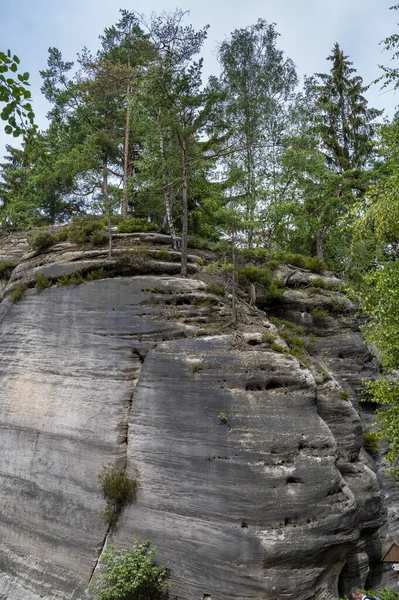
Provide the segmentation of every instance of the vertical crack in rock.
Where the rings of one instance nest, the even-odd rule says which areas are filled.
[[[123,408],[122,419],[120,424],[117,442],[117,450],[116,461],[119,468],[126,469],[127,465],[128,433],[129,420],[132,406],[135,389],[140,376],[141,371],[145,358],[146,352],[142,353],[138,349],[133,349],[133,364],[131,376],[128,381],[130,385],[129,394]],[[98,555],[91,573],[88,585],[90,585],[97,570],[100,564],[102,556],[107,546],[109,537],[111,533],[111,528],[109,525],[99,548]]]

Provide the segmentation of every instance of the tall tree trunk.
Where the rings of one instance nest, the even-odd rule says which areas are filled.
[[[125,129],[124,152],[123,175],[123,196],[121,210],[121,214],[126,219],[127,215],[129,196],[129,189],[128,191],[129,183],[129,144],[130,122],[130,108],[131,86],[130,80],[128,80],[127,89],[126,108]],[[128,36],[128,55],[127,59],[128,65],[128,73],[130,70],[130,30]]]
[[[174,250],[177,250],[177,241],[174,226],[172,213],[173,203],[173,197],[174,189],[173,182],[168,182],[165,187],[164,193],[165,201],[165,210],[166,212],[164,222],[165,225],[168,229],[168,233],[170,233],[172,242],[172,246]]]
[[[235,215],[233,215],[232,226],[232,260],[233,264],[232,279],[232,321],[234,325],[237,321],[237,275],[236,252],[236,226]]]
[[[107,214],[108,220],[108,257],[111,258],[112,254],[112,243],[111,220],[111,209],[109,200],[108,181],[108,176],[107,155],[108,154],[104,153],[103,162],[103,174],[102,189],[104,201],[104,206]]]
[[[326,231],[324,226],[321,226],[317,232],[316,241],[316,253],[319,258],[323,259],[324,244]]]
[[[182,194],[183,220],[182,225],[181,248],[181,277],[187,277],[187,252],[188,230],[188,199],[187,195],[188,187],[187,158],[185,141],[183,139],[181,144],[182,154],[182,183],[183,181]]]

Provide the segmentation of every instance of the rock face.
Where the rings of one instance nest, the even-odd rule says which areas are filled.
[[[372,369],[372,359],[353,322],[350,306],[343,301],[341,317],[320,324],[306,311],[307,293],[289,289],[270,313],[303,324],[314,336],[314,361],[307,366],[293,356],[273,351],[263,338],[273,327],[261,311],[247,307],[246,322],[238,333],[221,326],[228,309],[225,301],[208,293],[202,280],[171,276],[175,257],[157,261],[156,250],[166,241],[159,235],[151,239],[157,246],[150,260],[121,262],[124,244],[143,242],[144,236],[117,237],[112,261],[103,251],[84,251],[62,244],[45,254],[27,253],[7,284],[0,314],[0,485],[0,595],[11,600],[82,599],[106,544],[131,545],[134,534],[157,545],[156,560],[171,565],[171,597],[181,600],[225,599],[332,600],[356,582],[364,582],[378,553],[385,516],[378,479],[371,458],[361,452],[362,426],[358,413],[343,392],[360,393],[363,373]],[[121,466],[138,481],[137,499],[122,512],[116,532],[109,533],[102,517],[105,506],[98,480],[100,469],[109,462]],[[41,271],[52,277],[104,265],[112,276],[117,260],[126,275],[38,291],[30,288],[22,300],[12,304],[7,293],[20,280],[30,285]],[[192,273],[198,270],[195,255],[190,259]],[[324,303],[320,293],[313,302]]]

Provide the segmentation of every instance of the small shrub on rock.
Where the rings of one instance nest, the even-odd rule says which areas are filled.
[[[378,451],[379,437],[377,433],[371,430],[369,430],[364,432],[363,441],[363,445],[364,447],[367,451],[372,453]]]
[[[148,222],[145,218],[131,218],[123,221],[118,224],[118,233],[133,233],[154,231],[158,231],[158,226],[153,223]]]
[[[104,497],[107,502],[106,509],[103,518],[107,522],[111,529],[115,528],[117,524],[119,514],[124,506],[131,503],[135,499],[137,490],[137,483],[135,479],[129,477],[124,469],[119,469],[111,463],[104,466],[98,478],[101,485]]]
[[[38,273],[36,281],[35,288],[41,291],[48,288],[52,286],[52,281],[48,278],[43,275],[43,273]]]
[[[57,239],[51,232],[47,231],[40,231],[33,234],[29,237],[28,241],[29,245],[32,250],[40,251],[45,250],[49,248],[54,245],[57,241]]]
[[[225,296],[225,289],[223,286],[214,284],[210,284],[205,287],[205,291],[208,293],[216,295]]]
[[[90,244],[93,246],[103,246],[109,243],[109,238],[108,233],[102,230],[95,230],[90,236]]]
[[[69,274],[65,274],[59,277],[56,281],[56,286],[63,286],[78,285],[84,282],[85,280],[80,272],[76,272],[76,273]]]
[[[13,303],[18,302],[25,294],[28,288],[27,284],[19,281],[11,291],[10,294],[10,298]]]
[[[99,220],[94,220],[88,221],[80,219],[76,219],[68,228],[68,238],[73,242],[80,245],[91,244],[96,239],[100,239],[99,235],[100,231],[103,237],[106,237],[105,227],[103,222]]]
[[[157,566],[154,559],[155,547],[151,547],[150,540],[138,544],[138,540],[132,550],[120,549],[108,544],[102,555],[100,567],[96,572],[90,585],[88,591],[93,600],[162,600],[168,598],[167,587],[167,580],[171,571],[167,565]]]
[[[10,261],[6,260],[0,260],[0,279],[8,279],[10,275],[12,270],[13,270],[15,265]]]
[[[266,268],[262,268],[253,266],[247,266],[239,269],[237,273],[239,282],[242,283],[254,282],[258,283],[262,285],[269,286],[271,282],[272,278],[272,274],[270,270]]]

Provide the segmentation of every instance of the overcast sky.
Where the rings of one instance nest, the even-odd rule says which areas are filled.
[[[371,83],[380,74],[378,64],[389,64],[390,54],[381,50],[380,41],[398,29],[399,12],[388,10],[395,0],[195,0],[182,0],[177,6],[190,12],[189,20],[197,29],[209,23],[208,37],[203,50],[205,76],[219,73],[216,53],[217,45],[229,36],[232,30],[254,24],[259,17],[277,24],[277,30],[281,35],[278,46],[295,62],[300,77],[318,72],[328,72],[332,65],[326,59],[336,41],[350,58],[365,84]],[[0,50],[9,49],[21,59],[21,72],[29,71],[36,120],[40,128],[46,128],[46,116],[49,106],[40,93],[41,79],[38,71],[46,68],[48,48],[54,46],[61,50],[64,60],[76,60],[76,55],[85,45],[94,52],[99,46],[98,36],[109,26],[119,21],[119,8],[124,8],[146,14],[175,11],[176,4],[158,0],[126,0],[123,4],[110,0],[0,0],[1,6],[0,37]],[[396,106],[399,102],[399,94],[381,92],[379,86],[373,85],[367,95],[371,107],[384,108],[387,116],[392,117]],[[13,138],[0,133],[0,157],[4,154],[4,143],[16,144]]]

